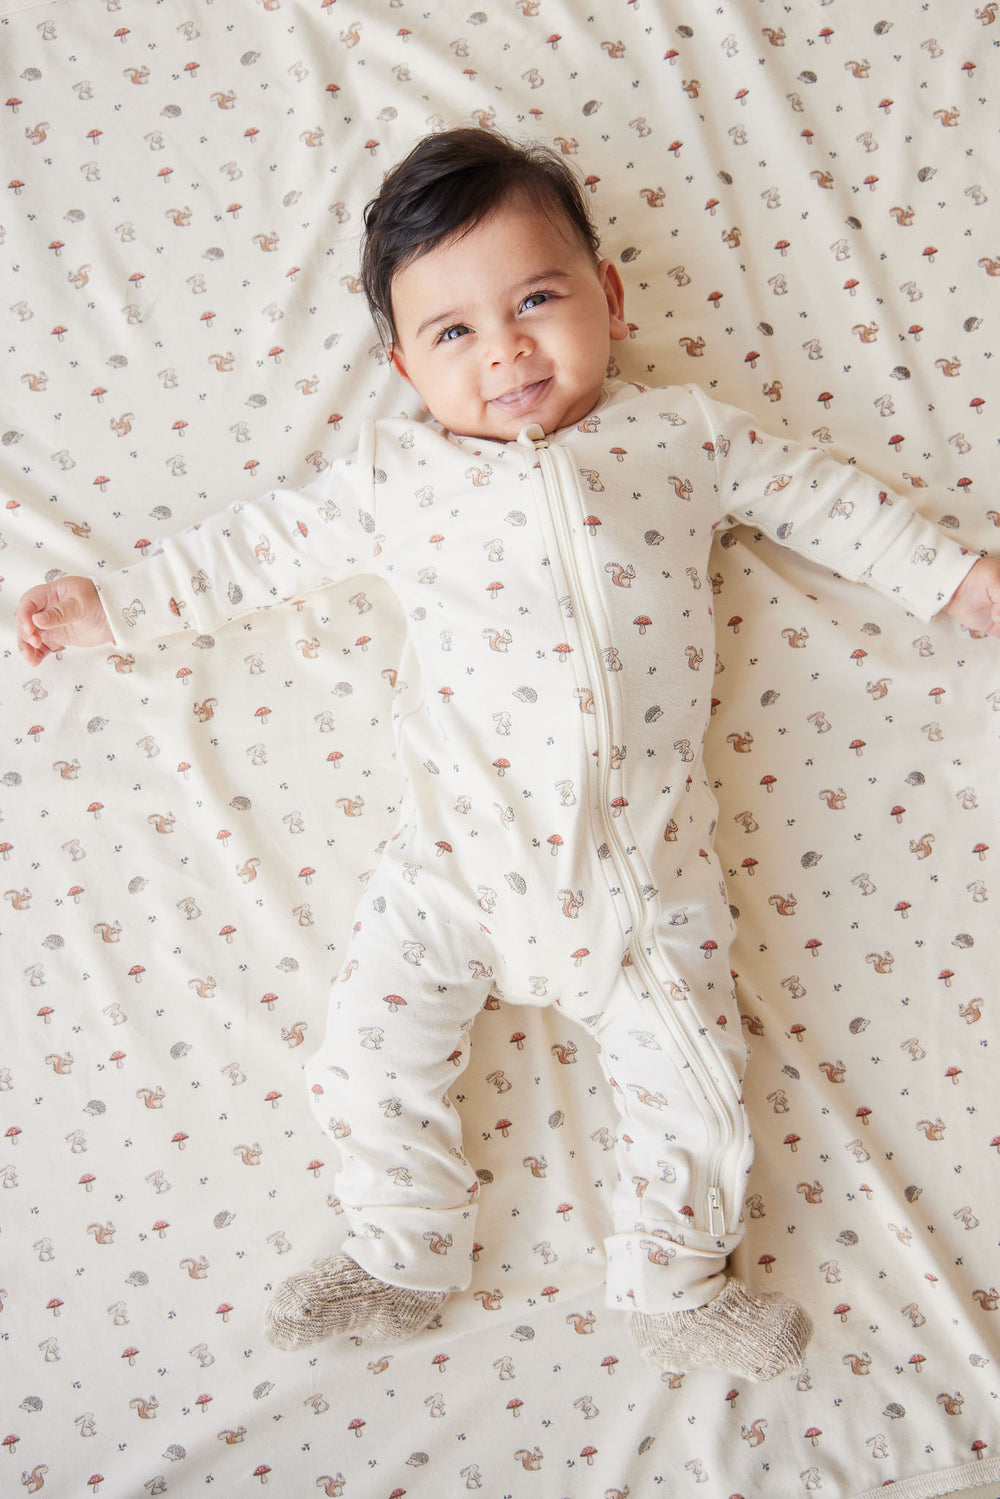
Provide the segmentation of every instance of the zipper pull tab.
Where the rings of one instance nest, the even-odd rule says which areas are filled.
[[[722,1194],[717,1186],[713,1186],[708,1189],[706,1196],[709,1232],[715,1235],[724,1235],[725,1231],[723,1209]]]
[[[548,446],[548,442],[545,436],[544,431],[540,425],[536,423],[532,423],[524,429],[524,434],[532,443],[536,451],[545,450]]]

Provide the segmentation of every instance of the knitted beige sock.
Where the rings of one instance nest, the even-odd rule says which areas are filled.
[[[424,1328],[444,1301],[447,1293],[420,1291],[392,1285],[371,1276],[346,1255],[340,1254],[316,1261],[310,1269],[289,1277],[280,1287],[265,1312],[265,1330],[271,1344],[289,1352],[337,1334],[362,1334],[378,1341],[400,1340]]]
[[[801,1307],[780,1293],[753,1294],[739,1279],[729,1279],[720,1295],[703,1307],[671,1313],[648,1314],[634,1313],[631,1319],[632,1337],[642,1352],[664,1371],[681,1372],[698,1368],[719,1368],[756,1382],[765,1382],[800,1363],[812,1330],[811,1320]]]

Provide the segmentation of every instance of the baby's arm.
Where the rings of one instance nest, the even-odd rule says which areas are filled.
[[[722,433],[713,443],[719,495],[728,515],[758,527],[778,542],[850,580],[864,583],[925,621],[946,610],[971,629],[973,616],[984,630],[990,629],[991,607],[985,582],[966,584],[971,571],[982,581],[994,563],[983,566],[967,549],[915,509],[907,497],[884,488],[878,478],[824,454],[821,449],[762,434],[747,414],[713,401],[693,386],[690,391],[702,409],[708,433]],[[970,618],[967,589],[977,597]]]
[[[250,611],[267,608],[367,570],[374,571],[373,560],[380,550],[373,511],[373,429],[365,428],[363,452],[356,458],[333,460],[320,479],[297,490],[276,489],[256,500],[242,501],[158,543],[150,554],[120,570],[101,572],[99,586],[86,577],[66,576],[28,589],[16,610],[16,640],[22,656],[33,667],[64,646],[95,645],[128,641],[130,649],[185,629],[205,634]]]
[[[949,614],[971,631],[1000,638],[1000,556],[987,556],[975,562],[941,612]]]
[[[112,642],[114,637],[97,588],[88,578],[77,576],[62,576],[49,583],[38,584],[26,591],[19,602],[16,614],[17,644],[22,655],[31,666],[37,666],[46,656],[67,646],[88,646]]]

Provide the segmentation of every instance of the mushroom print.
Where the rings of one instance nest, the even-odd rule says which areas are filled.
[[[993,0],[808,6],[765,0],[674,6],[273,0],[233,10],[207,0],[30,5],[3,6],[2,312],[9,377],[0,435],[2,580],[10,616],[22,588],[71,573],[95,577],[114,616],[116,643],[27,666],[7,641],[0,785],[5,1024],[0,1066],[6,1367],[1,1490],[120,1499],[219,1492],[422,1499],[451,1494],[824,1496],[1000,1485],[995,1373],[1000,1355],[1000,1123],[992,1114],[1000,670],[994,644],[938,616],[957,556],[1000,547],[994,452],[998,359],[990,357],[1000,185],[983,126],[996,102]],[[440,433],[389,364],[360,291],[357,259],[366,203],[418,137],[455,124],[541,140],[578,172],[602,245],[624,280],[628,336],[614,342],[606,396],[576,427],[507,444]],[[769,1385],[710,1370],[651,1368],[631,1343],[629,1314],[708,1251],[762,1294],[778,1288],[808,1308],[816,1328],[803,1365]],[[427,1330],[396,1345],[361,1336],[291,1354],[267,1344],[261,1313],[282,1279],[345,1244],[419,1287],[455,1288]]]

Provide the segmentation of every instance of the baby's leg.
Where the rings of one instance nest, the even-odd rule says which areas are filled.
[[[743,1238],[740,1220],[752,1149],[738,1075],[746,1054],[737,1028],[732,1038],[713,1025],[723,1002],[713,990],[713,1023],[700,1024],[693,988],[666,987],[656,1002],[631,965],[623,971],[594,1030],[621,1119],[618,1134],[618,1181],[613,1203],[614,1232],[607,1242],[608,1302],[632,1310],[632,1331],[639,1348],[662,1369],[677,1372],[704,1367],[722,1368],[751,1380],[767,1380],[800,1362],[812,1327],[803,1310],[781,1293],[758,1295],[727,1273],[727,1260]]]
[[[474,901],[452,888],[433,863],[410,852],[405,863],[394,852],[380,864],[359,909],[342,976],[332,991],[325,1039],[306,1071],[316,1112],[337,1145],[341,1161],[335,1185],[347,1232],[339,1252],[284,1282],[268,1312],[269,1336],[282,1347],[296,1347],[339,1332],[355,1332],[381,1338],[402,1337],[427,1325],[448,1293],[470,1283],[478,1179],[463,1154],[460,1118],[448,1095],[469,1059],[469,1031],[491,988],[490,949]]]

